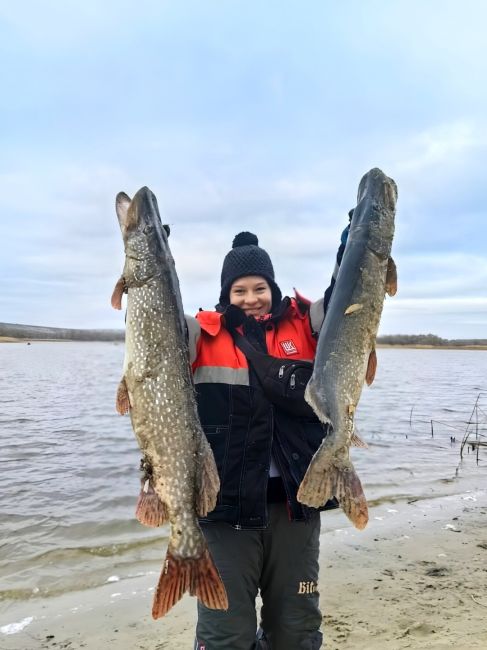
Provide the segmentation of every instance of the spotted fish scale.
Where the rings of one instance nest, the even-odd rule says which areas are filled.
[[[168,229],[161,224],[156,198],[148,188],[143,188],[131,199],[124,193],[117,194],[116,209],[124,241],[126,258],[122,277],[117,283],[112,298],[112,306],[121,308],[122,293],[127,292],[126,341],[123,375],[117,393],[117,411],[122,414],[129,412],[134,432],[143,457],[144,479],[136,513],[139,520],[146,525],[157,526],[169,521],[170,536],[166,558],[155,594],[152,613],[154,618],[162,617],[187,592],[197,596],[208,608],[227,609],[228,605],[225,589],[211,557],[198,522],[198,516],[204,516],[214,508],[219,487],[218,475],[212,452],[202,430],[198,416],[188,350],[186,331],[178,280],[168,242]]]
[[[321,421],[331,425],[330,431],[315,454],[298,491],[298,499],[309,506],[320,507],[329,499],[336,496],[345,513],[357,528],[364,528],[368,520],[368,508],[360,480],[349,457],[349,445],[366,446],[354,433],[354,417],[364,382],[370,385],[374,378],[376,366],[375,342],[383,306],[385,294],[394,295],[397,289],[397,278],[395,266],[390,256],[394,229],[394,221],[397,190],[395,182],[378,169],[372,169],[361,180],[358,192],[357,206],[354,211],[347,243],[334,289],[319,337],[313,375],[306,389],[305,397]]]

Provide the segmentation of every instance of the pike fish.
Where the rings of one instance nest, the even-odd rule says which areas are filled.
[[[394,229],[394,221],[397,192],[396,183],[375,167],[363,176],[358,189],[357,205],[354,210],[347,242],[336,282],[319,337],[313,373],[305,392],[305,398],[322,422],[331,424],[331,429],[312,459],[298,491],[298,499],[308,506],[319,507],[335,496],[347,516],[358,529],[364,528],[368,521],[368,508],[360,480],[349,457],[349,445],[366,446],[354,432],[354,416],[361,394],[364,382],[370,385],[374,379],[377,362],[375,350],[375,341],[386,293],[393,296],[397,289],[397,276],[395,264],[390,256]]]
[[[123,191],[116,196],[116,210],[125,246],[125,263],[122,277],[116,284],[112,297],[112,306],[121,310],[122,294],[127,291],[126,340],[123,376],[117,391],[116,407],[120,414],[130,413],[133,430],[143,456],[143,464],[146,474],[136,514],[141,523],[154,526],[170,522],[170,537],[166,557],[154,597],[152,614],[155,619],[164,616],[186,591],[198,597],[203,604],[212,609],[228,609],[226,591],[210,554],[196,517],[204,516],[215,507],[219,484],[218,474],[212,451],[202,430],[197,411],[194,387],[190,366],[185,322],[177,275],[168,242],[169,229],[161,224],[156,197],[147,187],[138,190],[132,201]]]

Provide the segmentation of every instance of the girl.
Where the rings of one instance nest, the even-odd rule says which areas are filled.
[[[347,227],[343,233],[332,283],[321,300],[312,303],[298,294],[282,299],[269,255],[259,246],[257,236],[247,232],[238,233],[223,263],[220,299],[215,311],[200,311],[194,319],[187,319],[199,414],[204,431],[212,447],[220,476],[220,489],[216,507],[201,524],[212,555],[227,590],[229,611],[210,610],[199,603],[195,650],[317,650],[322,646],[321,621],[318,590],[320,511],[301,505],[296,498],[297,490],[311,459],[328,430],[311,413],[303,416],[302,410],[275,404],[262,386],[256,368],[239,346],[239,334],[256,350],[283,360],[314,360],[318,336],[349,232]],[[256,598],[259,592],[262,599],[260,626],[256,633]]]

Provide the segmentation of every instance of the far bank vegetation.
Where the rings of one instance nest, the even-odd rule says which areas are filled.
[[[403,334],[379,336],[376,341],[380,345],[386,345],[414,347],[441,347],[445,348],[472,347],[487,347],[487,339],[446,339],[430,333],[428,334],[409,335]]]
[[[5,323],[0,323],[0,342],[31,341],[29,340],[48,341],[124,341],[124,330],[103,329],[70,329],[17,324]],[[384,346],[424,348],[487,349],[487,339],[445,339],[433,334],[422,334],[414,335],[398,334],[381,336],[377,337],[377,345]]]

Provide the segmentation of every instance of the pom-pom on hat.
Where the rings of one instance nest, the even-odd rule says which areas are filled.
[[[270,258],[267,252],[258,246],[258,239],[256,235],[247,231],[236,234],[232,244],[232,249],[225,257],[221,274],[221,283],[220,306],[224,307],[229,304],[229,295],[230,289],[234,281],[241,277],[250,276],[261,276],[265,278],[270,285],[273,299],[272,304],[273,309],[279,304],[282,298],[281,292],[274,280],[274,269]]]

